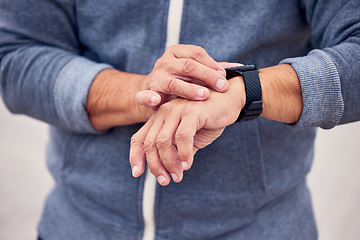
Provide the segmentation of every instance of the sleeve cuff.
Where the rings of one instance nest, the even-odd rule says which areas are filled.
[[[105,64],[99,64],[82,57],[76,57],[66,64],[59,73],[56,79],[54,90],[54,99],[56,111],[59,117],[62,126],[69,130],[81,133],[92,133],[97,134],[102,132],[95,129],[91,124],[85,109],[86,106],[88,93],[91,85],[98,73],[105,69],[112,68],[112,66]]]
[[[297,129],[301,129],[309,127],[320,127],[326,129],[334,128],[339,122],[344,110],[344,104],[342,96],[340,78],[336,67],[332,60],[324,51],[318,50],[313,50],[306,57],[290,58],[281,61],[280,64],[291,64],[299,77],[302,92],[303,102],[303,109],[302,114],[298,122],[291,126]]]

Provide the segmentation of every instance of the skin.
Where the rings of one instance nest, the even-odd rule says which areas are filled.
[[[164,186],[169,185],[171,178],[176,182],[180,182],[183,177],[183,170],[189,170],[193,162],[193,157],[198,150],[210,144],[220,136],[226,126],[234,123],[245,104],[246,100],[244,85],[242,77],[236,77],[229,80],[229,90],[224,93],[210,92],[210,97],[206,101],[194,102],[184,99],[175,99],[160,106],[147,122],[131,139],[130,160],[134,177],[140,177],[144,171],[146,158],[150,170],[160,184]],[[263,106],[264,110],[261,116],[269,119],[287,123],[297,123],[302,111],[302,100],[300,84],[296,74],[290,65],[281,65],[268,68],[261,69],[259,74],[261,82],[263,95]]]
[[[93,126],[99,130],[105,130],[112,127],[142,122],[147,122],[131,139],[130,160],[133,176],[138,177],[143,175],[146,160],[150,170],[161,185],[166,186],[172,180],[179,183],[183,177],[183,170],[190,169],[196,151],[210,144],[221,135],[225,127],[233,123],[243,107],[246,101],[244,85],[242,77],[236,77],[230,80],[220,89],[216,87],[216,82],[223,77],[223,68],[235,65],[226,63],[217,63],[201,49],[193,46],[179,45],[169,49],[157,62],[152,72],[146,76],[121,72],[111,69],[105,70],[98,75],[90,88],[87,105],[87,111]],[[298,77],[290,65],[279,65],[260,70],[259,76],[261,81],[263,100],[263,111],[261,116],[268,119],[286,123],[296,123],[300,117],[302,110],[302,100],[301,89]],[[218,91],[207,89],[201,97],[197,94],[203,86],[207,86]],[[172,101],[166,101],[171,97]]]
[[[93,126],[99,130],[105,130],[115,126],[122,126],[147,121],[156,107],[167,101],[170,96],[176,96],[195,101],[202,100],[206,100],[209,96],[209,88],[221,92],[227,91],[228,85],[224,68],[210,57],[205,50],[199,47],[190,45],[177,45],[168,48],[165,52],[162,57],[158,59],[151,73],[147,75],[140,75],[123,72],[113,69],[107,69],[100,72],[93,82],[90,88],[86,107],[86,111]]]
[[[180,98],[164,103],[150,118],[147,122],[131,139],[130,162],[132,166],[134,176],[138,177],[144,172],[146,159],[150,170],[161,185],[167,185],[170,181],[170,175],[175,182],[181,182],[183,175],[183,170],[188,170],[191,166],[193,162],[193,157],[196,151],[210,144],[221,135],[225,127],[231,124],[236,120],[238,115],[245,103],[245,98],[243,94],[238,94],[244,90],[243,82],[241,78],[234,78],[229,81],[229,90],[224,93],[220,93],[211,91],[209,98],[205,101],[199,101],[195,102]],[[229,106],[225,108],[222,106]]]

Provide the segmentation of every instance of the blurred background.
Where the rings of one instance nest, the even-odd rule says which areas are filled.
[[[45,164],[45,147],[47,139],[47,125],[28,117],[10,114],[0,98],[0,239],[9,240],[36,239],[36,226],[41,214],[42,208],[45,198],[53,183]],[[355,240],[360,239],[360,123],[354,123],[327,131],[319,130],[316,142],[316,148],[314,164],[308,179],[312,194],[315,214],[317,220],[320,240]]]

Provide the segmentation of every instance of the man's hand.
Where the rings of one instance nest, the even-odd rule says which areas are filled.
[[[203,48],[191,45],[175,45],[168,48],[165,52],[162,57],[158,59],[151,73],[145,77],[144,82],[143,91],[138,92],[136,97],[138,102],[144,106],[153,107],[165,102],[170,95],[172,95],[190,100],[206,100],[209,95],[209,91],[207,87],[219,92],[225,92],[228,88],[225,71],[223,67],[209,56]]]
[[[89,118],[93,126],[99,130],[105,130],[115,126],[128,125],[141,122],[146,122],[149,118],[154,108],[165,102],[171,97],[177,96],[191,100],[206,100],[209,96],[209,92],[208,87],[220,92],[225,92],[228,88],[228,84],[225,78],[225,68],[213,60],[201,47],[190,45],[176,45],[168,48],[160,59],[156,63],[151,73],[147,75],[140,75],[123,72],[113,69],[108,69],[104,70],[98,74],[90,88],[86,108]]]
[[[183,175],[183,170],[188,170],[191,166],[193,161],[193,157],[197,150],[203,148],[211,143],[220,136],[225,127],[233,123],[237,118],[246,101],[245,96],[244,84],[241,77],[232,78],[228,83],[230,86],[228,91],[224,93],[219,93],[212,90],[207,101],[191,101],[179,98],[163,104],[159,108],[151,117],[148,121],[131,139],[130,162],[133,172],[133,177],[138,177],[144,172],[146,159],[150,170],[157,179],[160,184],[164,186],[170,183],[170,175],[175,182],[181,182]]]
[[[208,101],[191,101],[183,99],[176,99],[164,104],[154,113],[149,120],[131,139],[130,162],[134,177],[139,177],[144,172],[146,159],[150,170],[155,176],[160,184],[164,186],[169,184],[171,176],[175,182],[181,182],[183,175],[182,171],[190,168],[196,151],[210,144],[220,136],[225,127],[234,122],[237,118],[246,101],[243,79],[239,76],[229,80],[229,89],[226,93],[211,92]],[[261,116],[271,120],[287,123],[296,123],[300,117],[302,110],[302,97],[300,85],[297,75],[290,65],[279,65],[259,70],[263,96],[263,112]],[[231,67],[235,65],[223,63],[222,66]]]

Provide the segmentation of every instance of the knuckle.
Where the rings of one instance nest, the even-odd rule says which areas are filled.
[[[160,58],[156,60],[154,67],[156,69],[164,67],[164,65],[167,63],[162,59],[164,58]]]
[[[168,47],[167,48],[165,51],[166,52],[173,52],[177,47],[177,45],[172,45]]]
[[[206,70],[203,74],[203,79],[208,81],[208,80],[212,79],[212,71],[210,70]]]
[[[177,80],[175,78],[171,78],[167,83],[166,89],[167,89],[169,94],[173,94],[175,91],[177,83]]]
[[[131,138],[130,143],[131,146],[135,146],[140,144],[140,142],[137,137],[135,133]]]
[[[171,144],[170,139],[168,137],[162,136],[158,136],[156,140],[156,146],[160,148],[165,148],[170,146]]]
[[[193,71],[194,69],[194,60],[190,59],[186,59],[183,65],[183,72],[187,74]]]
[[[150,171],[154,174],[158,168],[160,164],[156,161],[147,159],[147,164],[149,168]]]
[[[191,54],[191,58],[193,59],[197,59],[202,58],[203,55],[205,51],[202,47],[198,46],[194,46],[190,54]]]
[[[187,134],[186,134],[183,132],[176,132],[175,136],[175,140],[176,142],[180,141],[184,141],[187,140],[188,137]]]
[[[152,151],[155,146],[155,145],[154,141],[149,140],[145,140],[144,143],[144,151],[147,153]]]
[[[157,163],[152,161],[149,161],[147,162],[150,172],[156,177],[162,173],[157,170],[161,167],[160,164]]]
[[[178,168],[178,161],[175,159],[163,159],[162,162],[164,166],[168,172],[176,172],[176,171]]]
[[[156,177],[161,174],[164,168],[163,164],[162,163],[162,162],[152,160],[148,160],[147,163],[148,166],[151,173]]]

